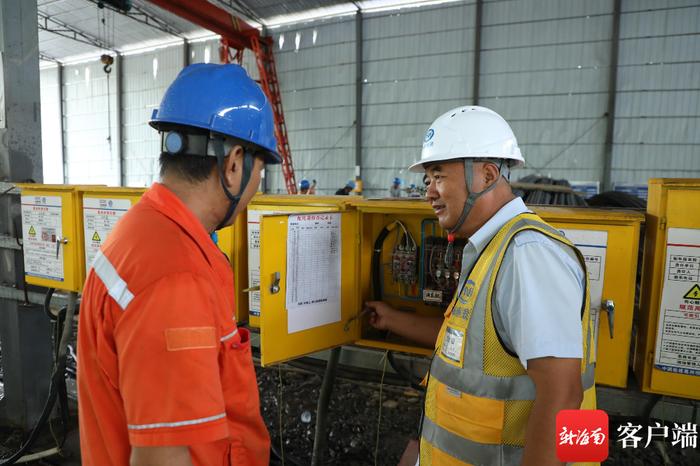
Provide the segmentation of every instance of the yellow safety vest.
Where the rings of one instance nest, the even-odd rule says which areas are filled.
[[[447,310],[436,344],[436,350],[428,378],[420,447],[420,466],[465,465],[520,465],[529,415],[535,398],[535,385],[518,358],[507,351],[498,337],[493,320],[492,303],[495,281],[507,248],[516,233],[526,230],[537,231],[553,239],[564,248],[573,248],[585,272],[585,262],[580,252],[556,230],[532,213],[523,213],[514,218],[501,228],[483,252]],[[581,372],[584,394],[582,409],[595,409],[593,332],[589,309],[588,279],[586,279],[585,301],[582,305],[583,354]]]

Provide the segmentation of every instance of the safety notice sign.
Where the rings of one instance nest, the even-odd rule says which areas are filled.
[[[83,202],[84,235],[85,241],[85,252],[86,270],[89,270],[97,253],[109,234],[113,229],[118,220],[124,215],[131,206],[131,201],[127,199],[117,199],[84,197]]]
[[[655,367],[660,370],[682,374],[700,376],[700,229],[669,228],[666,249],[664,280],[657,332],[655,356]]]
[[[600,313],[600,309],[603,299],[603,289],[608,235],[607,231],[568,229],[561,230],[567,238],[575,244],[584,257],[589,281],[590,309],[596,344],[598,340]],[[597,349],[597,344],[594,347],[594,355]]]
[[[21,201],[24,260],[25,274],[37,277],[59,281],[64,281],[63,249],[57,242],[62,236],[62,199],[58,196],[46,196],[22,195]]]

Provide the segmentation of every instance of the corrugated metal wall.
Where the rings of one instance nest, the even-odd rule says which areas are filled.
[[[64,114],[63,123],[65,178],[66,183],[75,184],[96,184],[119,185],[119,163],[116,119],[117,107],[115,88],[116,65],[112,70],[112,74],[108,77],[102,68],[102,64],[98,61],[67,66],[63,67],[63,108]]]
[[[184,59],[184,51],[182,45],[157,50],[153,52],[123,57],[124,74],[122,103],[123,109],[122,129],[123,128],[122,142],[125,172],[125,181],[127,186],[148,186],[159,178],[158,157],[160,153],[159,140],[156,132],[148,125],[153,109],[157,108],[166,89],[183,67]]]
[[[614,2],[607,0],[486,0],[483,9],[479,103],[499,111],[512,124],[529,165],[513,175],[517,178],[532,173],[573,180],[602,180]],[[408,164],[419,157],[422,135],[433,119],[453,107],[473,103],[475,1],[468,1],[363,15],[363,176],[367,196],[384,195],[393,176],[400,176],[408,183],[421,181],[404,170]],[[700,176],[700,153],[697,149],[700,115],[700,5],[690,0],[667,1],[624,1],[621,19],[612,180],[617,183],[645,183],[650,176]],[[297,179],[318,179],[318,193],[332,193],[355,175],[355,16],[346,16],[273,29],[278,74]],[[108,144],[106,79],[99,63],[64,66],[64,122],[66,181],[118,184],[118,152]],[[126,182],[130,185],[146,186],[157,178],[157,135],[145,125],[167,86],[181,68],[184,59],[181,45],[124,58],[123,137]],[[218,41],[211,40],[190,44],[190,62],[219,62]],[[285,191],[279,167],[268,169],[267,186],[272,193]],[[46,69],[41,73],[44,99],[58,99],[49,88],[55,80]],[[61,147],[51,130],[44,130],[44,148]],[[243,61],[252,77],[257,78],[257,70],[250,52]],[[114,79],[111,81],[112,125],[115,121]],[[46,111],[59,106],[43,103]]]
[[[613,2],[608,0],[591,0],[583,2],[576,0],[525,0],[516,2],[484,1],[479,104],[495,110],[510,122],[527,163],[526,169],[514,172],[516,178],[532,173],[573,180],[597,180],[602,178],[607,105]]]
[[[644,183],[649,177],[700,177],[700,54],[700,6],[697,1],[679,0],[670,1],[638,0],[623,2],[620,33],[620,44],[612,177],[614,183]]]
[[[473,84],[474,32],[475,2],[443,5],[439,7],[409,9],[404,11],[366,15],[364,23],[363,78],[363,176],[366,194],[370,196],[388,196],[388,189],[394,177],[400,177],[405,186],[422,183],[422,176],[407,172],[407,166],[419,159],[423,136],[431,123],[437,116],[456,106],[470,104]]]
[[[43,182],[49,184],[60,184],[64,183],[63,174],[63,155],[61,131],[61,121],[62,115],[60,99],[58,74],[61,70],[57,65],[49,68],[41,69],[40,74],[41,109],[42,154],[43,172]]]
[[[332,194],[354,176],[355,157],[354,153],[355,87],[355,24],[352,17],[312,23],[308,25],[284,27],[274,31],[275,57],[290,145],[297,183],[303,178],[317,179],[317,194]],[[272,192],[287,192],[278,166],[267,169],[267,189]]]

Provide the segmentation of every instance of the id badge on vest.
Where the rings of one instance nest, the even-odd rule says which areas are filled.
[[[440,355],[445,362],[459,367],[463,367],[463,362],[464,348],[466,340],[466,328],[454,326],[449,323],[447,323],[440,351]]]

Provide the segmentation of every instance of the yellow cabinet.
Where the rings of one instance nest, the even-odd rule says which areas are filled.
[[[145,188],[102,187],[87,186],[81,186],[77,188],[80,194],[82,202],[81,225],[81,236],[84,243],[84,270],[87,274],[96,254],[104,243],[116,224],[130,208],[138,202],[145,191]],[[82,278],[83,282],[86,276]]]
[[[40,286],[76,292],[82,289],[84,278],[84,256],[81,229],[81,199],[75,187],[64,185],[18,184],[21,194],[22,232],[25,275],[27,283]]]
[[[626,388],[628,378],[632,328],[635,303],[636,281],[638,266],[640,232],[645,216],[637,211],[532,206],[533,210],[546,221],[563,232],[578,248],[585,257],[589,279],[592,316],[597,324],[596,383],[615,387]]]
[[[634,364],[635,373],[644,391],[661,394],[700,399],[700,218],[697,214],[697,207],[700,203],[700,179],[651,179],[649,183],[647,211],[647,227],[645,233],[645,252],[642,281],[640,313]]]
[[[260,327],[261,308],[259,287],[260,283],[260,224],[263,216],[277,213],[296,212],[340,211],[346,210],[351,198],[344,196],[286,195],[266,195],[258,194],[251,201],[247,207],[247,212],[240,215],[236,222],[235,233],[240,240],[236,244],[236,251],[234,255],[234,270],[237,287],[237,296],[239,321],[247,321],[251,327]],[[280,237],[279,241],[269,243],[269,247],[279,255],[279,244],[284,240]]]
[[[334,285],[341,291],[332,322],[317,321],[317,326],[295,332],[292,322],[304,314],[290,312],[288,299],[289,281],[297,288],[303,279],[287,275],[301,269],[288,266],[296,252],[289,249],[295,242],[290,239],[290,220],[297,221],[296,215],[288,213],[263,217],[261,222],[260,249],[261,304],[262,308],[261,349],[263,364],[279,362],[324,349],[350,343],[362,346],[426,355],[432,355],[432,348],[424,348],[390,333],[385,334],[370,327],[361,314],[363,303],[378,296],[403,312],[441,317],[459,282],[461,254],[451,269],[443,266],[445,234],[439,226],[429,206],[423,201],[375,201],[353,200],[340,215],[342,243],[340,268],[342,280]],[[534,211],[563,232],[584,252],[591,280],[592,308],[596,310],[599,323],[597,383],[621,387],[626,386],[634,302],[640,228],[645,216],[639,212],[576,208],[533,207]],[[317,287],[324,276],[303,269]],[[318,247],[315,254],[324,255],[324,248]]]

